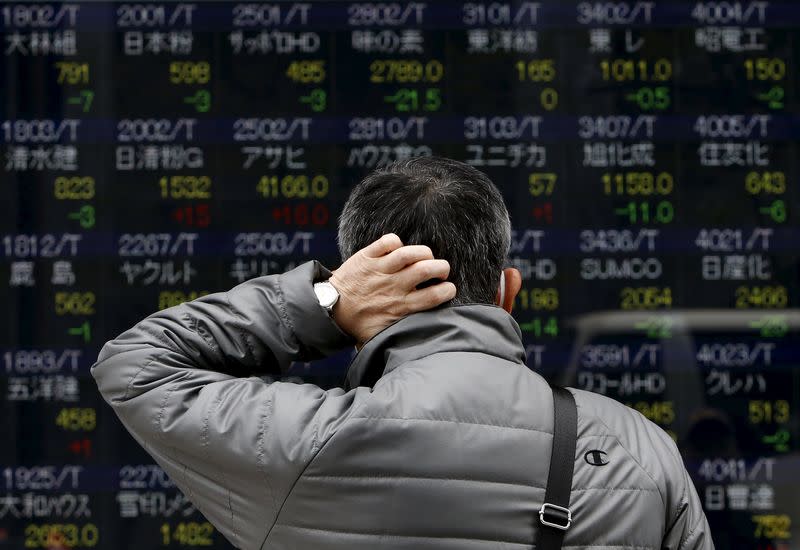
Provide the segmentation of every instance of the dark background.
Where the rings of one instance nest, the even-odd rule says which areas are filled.
[[[104,404],[88,371],[103,343],[158,309],[313,259],[337,267],[336,218],[352,186],[371,169],[392,159],[434,153],[469,162],[489,174],[506,198],[515,231],[509,262],[522,270],[525,281],[513,312],[523,331],[530,367],[558,382],[608,395],[640,410],[676,438],[706,509],[717,548],[799,549],[798,446],[798,201],[798,73],[800,4],[792,2],[337,2],[0,3],[0,337],[2,413],[0,463],[0,548],[83,548],[229,547],[167,480]],[[321,363],[294,365],[295,377],[329,387],[341,383],[351,350]]]

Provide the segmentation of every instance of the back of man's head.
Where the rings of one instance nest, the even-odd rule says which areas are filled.
[[[435,258],[446,259],[450,265],[449,281],[455,284],[457,293],[450,305],[473,303],[494,303],[502,268],[509,250],[511,229],[509,215],[500,192],[486,175],[473,167],[461,162],[441,157],[419,157],[392,163],[371,173],[352,190],[339,219],[338,244],[343,261],[384,234],[396,233],[404,244],[422,244],[430,247]]]

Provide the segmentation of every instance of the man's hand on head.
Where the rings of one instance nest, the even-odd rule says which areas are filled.
[[[434,258],[430,247],[422,245],[404,245],[397,235],[389,233],[352,255],[337,270],[333,271],[329,281],[341,295],[333,308],[333,318],[341,329],[355,338],[360,345],[394,322],[410,314],[433,308],[455,297],[457,289],[453,283],[445,281],[449,275],[450,267],[446,260]],[[432,279],[442,279],[440,283],[418,289],[418,285]]]

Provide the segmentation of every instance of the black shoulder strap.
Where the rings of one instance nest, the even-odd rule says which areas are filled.
[[[539,512],[540,534],[537,550],[561,550],[565,531],[570,527],[573,518],[569,506],[575,456],[577,433],[577,410],[573,395],[563,387],[552,386],[555,415],[552,452],[544,502]]]

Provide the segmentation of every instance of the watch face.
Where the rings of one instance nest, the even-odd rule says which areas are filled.
[[[326,308],[330,308],[335,303],[338,298],[338,293],[332,285],[323,283],[315,286],[315,291],[317,295],[320,305]]]

